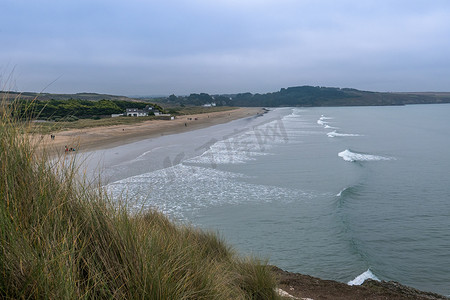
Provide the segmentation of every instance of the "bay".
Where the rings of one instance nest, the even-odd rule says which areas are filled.
[[[169,136],[106,150],[100,154],[105,160],[101,165],[103,176],[109,180],[108,188],[116,196],[127,194],[134,210],[156,208],[178,222],[185,222],[217,232],[241,253],[257,255],[286,270],[344,282],[351,281],[361,274],[382,280],[392,280],[424,290],[450,295],[450,186],[448,180],[450,161],[448,154],[450,147],[450,104],[386,107],[351,107],[283,108],[275,109],[260,118],[250,118],[187,133]]]

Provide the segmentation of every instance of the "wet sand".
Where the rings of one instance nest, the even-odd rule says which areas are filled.
[[[153,120],[131,125],[122,125],[63,131],[55,133],[55,137],[52,141],[48,135],[44,139],[44,143],[52,153],[63,153],[66,146],[70,148],[75,148],[77,152],[83,152],[109,148],[134,142],[145,139],[184,132],[203,128],[258,114],[264,111],[260,108],[238,108],[234,110],[191,115],[178,116],[173,120]]]

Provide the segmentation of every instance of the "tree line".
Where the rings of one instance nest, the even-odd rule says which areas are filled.
[[[293,107],[298,106],[302,107],[325,106],[362,106],[385,105],[427,104],[430,103],[450,103],[450,93],[394,93],[365,91],[349,88],[344,88],[313,86],[299,86],[295,87],[283,88],[279,91],[262,94],[243,93],[223,95],[210,95],[205,93],[195,94],[191,94],[188,96],[178,96],[172,95],[166,98],[158,99],[158,101],[180,106],[195,105],[202,105],[214,102],[217,106],[258,107],[280,107],[284,106]]]
[[[142,109],[148,106],[152,106],[154,109],[163,110],[159,105],[146,102],[134,102],[122,100],[105,100],[94,101],[77,99],[59,100],[52,99],[47,101],[33,100],[19,100],[15,103],[18,107],[17,111],[21,116],[25,116],[33,118],[52,120],[58,120],[63,119],[72,120],[80,118],[88,118],[105,116],[113,114],[117,114],[124,113],[127,108],[135,108]]]
[[[277,92],[261,94],[244,93],[225,95],[211,95],[204,93],[198,94],[194,93],[187,96],[178,96],[172,95],[163,99],[159,99],[160,101],[183,106],[190,105],[198,106],[210,103],[214,103],[218,106],[239,106],[243,107],[256,106],[267,106],[271,107],[286,106],[312,106],[331,105],[335,104],[340,105],[346,105],[354,103],[355,98],[361,98],[361,94],[366,92],[354,93],[357,90],[334,88],[306,86],[297,87],[283,88]]]

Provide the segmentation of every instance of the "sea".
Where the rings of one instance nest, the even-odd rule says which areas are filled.
[[[366,279],[394,281],[426,291],[450,296],[450,104],[362,107],[269,108],[264,115],[253,116],[198,130],[172,135],[167,135],[88,154],[90,171],[101,176],[109,192],[116,199],[126,199],[132,213],[154,208],[161,211],[174,221],[216,232],[241,254],[257,256],[285,270],[352,284],[360,284]]]

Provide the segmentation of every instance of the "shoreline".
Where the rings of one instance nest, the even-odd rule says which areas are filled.
[[[174,120],[154,120],[134,125],[101,127],[79,130],[62,131],[56,134],[56,140],[48,143],[55,151],[63,153],[65,144],[77,146],[77,152],[86,152],[107,149],[147,139],[187,132],[208,127],[259,114],[265,111],[260,108],[241,109],[240,108],[232,111],[180,116]],[[349,286],[345,283],[329,280],[325,280],[301,274],[284,271],[274,266],[273,271],[279,280],[278,288],[297,298],[285,297],[289,299],[385,299],[422,299],[449,299],[440,295],[424,292],[393,283],[386,284],[370,281],[360,286]],[[73,145],[64,141],[76,141]]]
[[[173,120],[150,120],[142,123],[130,125],[120,125],[96,127],[92,128],[61,131],[54,133],[55,137],[53,141],[49,135],[45,136],[42,141],[45,149],[52,154],[63,154],[65,150],[65,146],[76,149],[77,152],[86,152],[111,148],[147,139],[191,131],[229,122],[235,120],[264,113],[265,111],[261,108],[249,107],[251,108],[237,108],[233,110],[189,115],[178,116]]]

